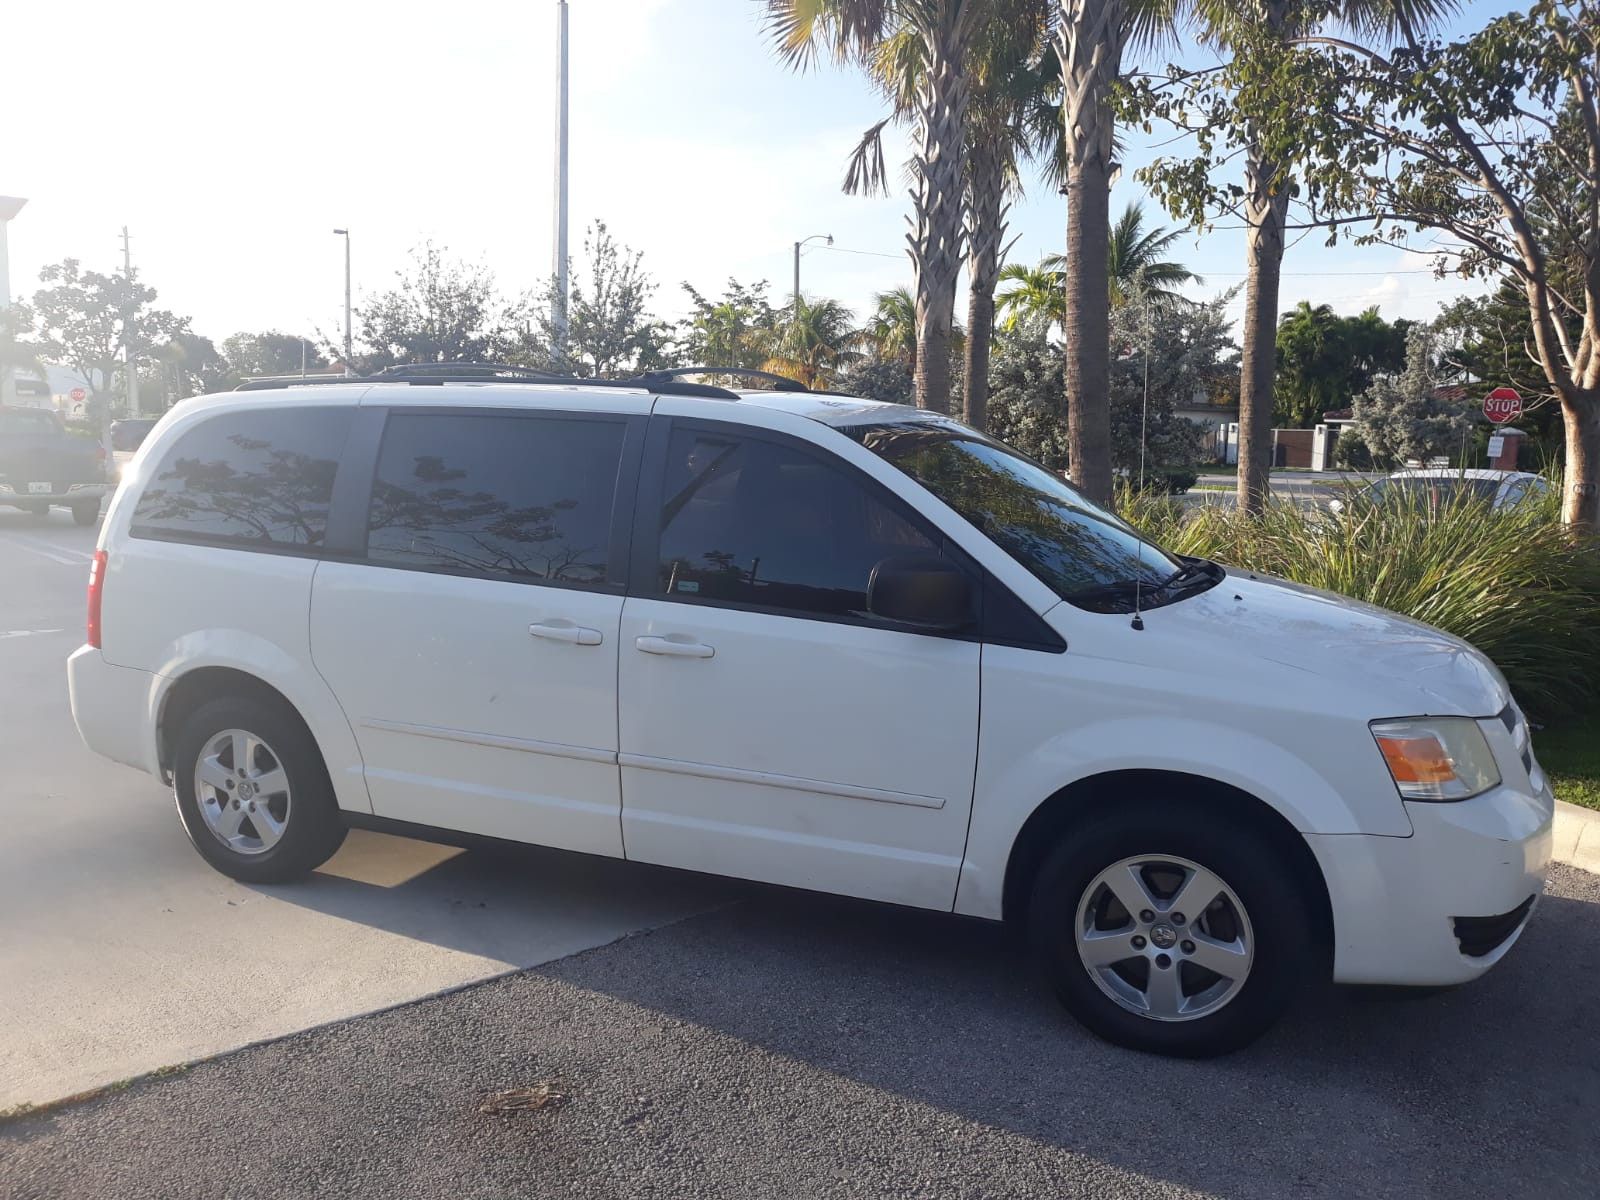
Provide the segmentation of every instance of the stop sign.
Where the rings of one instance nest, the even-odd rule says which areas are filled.
[[[1496,424],[1503,424],[1517,418],[1522,413],[1522,398],[1515,389],[1508,387],[1499,387],[1490,392],[1483,402],[1483,412],[1490,421]]]
[[[76,387],[70,390],[69,396],[73,402],[82,402],[86,397],[86,390],[80,387]]]

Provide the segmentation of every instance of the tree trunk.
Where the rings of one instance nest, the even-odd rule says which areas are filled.
[[[1273,399],[1276,364],[1276,340],[1285,224],[1289,194],[1286,186],[1273,196],[1265,185],[1257,187],[1247,205],[1247,279],[1241,331],[1240,405],[1237,486],[1238,509],[1255,516],[1263,510],[1270,493]],[[1246,175],[1259,181],[1273,173],[1261,164],[1253,164]]]
[[[1244,311],[1241,326],[1240,423],[1237,476],[1237,508],[1253,516],[1262,513],[1270,494],[1277,326],[1286,217],[1290,195],[1289,181],[1281,176],[1276,164],[1267,161],[1258,146],[1252,145],[1246,161],[1247,276]],[[1266,0],[1259,15],[1271,32],[1281,40],[1289,35],[1289,3],[1285,0]]]
[[[1004,161],[996,143],[986,138],[973,148],[969,171],[970,187],[968,201],[968,248],[969,302],[965,362],[966,421],[980,431],[986,427],[989,363],[995,311],[994,295],[1001,263],[1003,241],[1006,229],[1004,196],[1005,184]]]
[[[1565,437],[1565,468],[1563,482],[1562,521],[1590,532],[1600,533],[1600,393],[1591,392],[1572,402],[1566,400],[1562,403]]]
[[[1091,500],[1108,504],[1112,497],[1109,397],[1109,188],[1116,164],[1112,161],[1114,124],[1110,92],[1118,76],[1129,24],[1125,0],[1061,0],[1060,53],[1063,66],[1063,130],[1067,161],[1066,316],[1065,392],[1068,412],[1070,477]]]
[[[927,68],[918,86],[918,132],[920,141],[911,233],[907,238],[916,275],[916,322],[917,358],[913,391],[919,407],[947,413],[950,400],[950,346],[957,280],[961,260],[964,159],[964,126],[969,95],[966,55],[974,5],[970,3],[943,3],[924,35]]]

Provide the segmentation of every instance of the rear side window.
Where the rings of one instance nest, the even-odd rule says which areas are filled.
[[[866,595],[873,568],[886,558],[911,553],[938,553],[940,548],[902,513],[837,465],[792,447],[762,439],[680,428],[670,438],[662,511],[658,592],[673,598],[758,606],[782,612],[866,618]]]
[[[407,414],[391,414],[383,440],[369,513],[367,557],[374,564],[518,580],[580,585],[602,585],[606,582],[613,502],[626,426],[619,421],[518,416]]]
[[[317,547],[323,544],[338,459],[351,421],[352,408],[290,408],[220,413],[182,435],[167,453],[137,502],[130,530],[134,536],[246,547]]]

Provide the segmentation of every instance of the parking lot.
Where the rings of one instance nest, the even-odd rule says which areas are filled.
[[[37,1104],[193,1059],[215,1058],[0,1124],[0,1196],[577,1196],[1592,1196],[1600,1192],[1600,877],[1560,867],[1530,931],[1504,965],[1477,985],[1436,995],[1318,988],[1263,1042],[1226,1060],[1178,1063],[1117,1050],[1090,1038],[1058,1009],[1005,931],[984,924],[549,852],[487,855],[362,834],[306,884],[252,889],[217,876],[187,846],[160,785],[83,750],[70,724],[61,660],[81,638],[82,590],[94,531],[0,510],[0,663],[10,702],[0,729],[0,907],[0,1108]],[[486,1094],[547,1083],[566,1099],[540,1111],[481,1114]],[[415,1004],[403,1003],[520,968],[532,968]]]

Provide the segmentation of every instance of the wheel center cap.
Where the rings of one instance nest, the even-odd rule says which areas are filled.
[[[1177,935],[1175,929],[1171,926],[1163,923],[1154,925],[1149,932],[1149,938],[1151,943],[1158,948],[1163,950],[1171,948],[1177,942]]]
[[[241,782],[238,786],[238,793],[241,799],[247,800],[252,798],[255,792],[255,785],[249,782]]]

